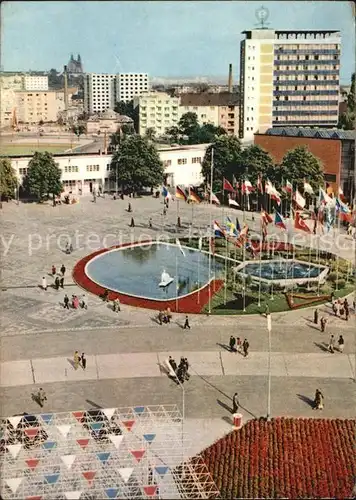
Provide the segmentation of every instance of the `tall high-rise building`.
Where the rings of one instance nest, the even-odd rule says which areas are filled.
[[[88,73],[84,75],[84,108],[87,113],[98,113],[103,112],[108,109],[113,109],[116,101],[116,93],[115,89],[116,81],[116,74],[106,74]]]
[[[253,139],[254,132],[262,133],[271,127],[286,126],[303,126],[336,127],[338,120],[339,81],[340,67],[340,49],[341,39],[339,31],[330,30],[283,31],[262,28],[243,32],[245,38],[240,45],[240,89],[241,95],[239,119],[239,137],[248,141]]]
[[[134,96],[139,96],[149,91],[149,82],[147,73],[118,73],[116,81],[116,96],[118,101],[127,102],[133,100]]]

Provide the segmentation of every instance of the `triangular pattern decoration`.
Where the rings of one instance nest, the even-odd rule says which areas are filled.
[[[147,486],[143,486],[143,489],[146,495],[146,496],[150,497],[155,495],[157,491],[157,485],[149,485]]]
[[[77,455],[65,455],[61,456],[61,459],[65,465],[66,465],[68,470],[70,470],[75,460],[76,456]]]
[[[14,417],[9,417],[8,419],[12,426],[16,429],[19,423],[23,417],[24,416],[12,416]]]
[[[76,418],[78,422],[81,422],[83,418],[84,412],[78,411],[79,412],[74,412],[72,413],[75,418]]]
[[[78,439],[76,440],[79,445],[83,449],[85,449],[87,446],[89,442],[89,439]]]
[[[154,440],[156,436],[156,434],[144,434],[143,436],[145,440],[149,443],[152,443],[153,439]]]
[[[133,420],[129,420],[127,421],[123,421],[122,423],[128,431],[131,431],[132,428],[135,423],[135,421]]]
[[[95,431],[100,431],[104,424],[103,422],[94,422],[90,424],[91,429]]]
[[[10,453],[14,459],[15,458],[16,458],[18,454],[22,447],[22,445],[21,444],[17,444],[15,445],[8,445],[7,448]]]
[[[53,474],[51,475],[46,475],[44,476],[45,480],[48,484],[55,484],[57,481],[59,477],[59,474]]]
[[[24,478],[14,478],[12,479],[6,479],[5,481],[13,493],[17,493],[16,492],[21,483],[23,479]]]
[[[108,419],[109,421],[115,412],[115,408],[109,408],[107,409],[103,409],[101,410]]]
[[[40,495],[36,496],[30,496],[26,497],[26,500],[42,500],[42,496],[38,496]]]
[[[100,461],[105,464],[109,458],[111,454],[112,453],[106,452],[102,452],[104,453],[97,453],[97,456]]]
[[[110,434],[109,437],[110,441],[114,444],[115,448],[118,449],[123,439],[123,436],[121,435]]]
[[[154,468],[154,469],[158,475],[160,475],[162,477],[166,474],[169,469],[169,467],[165,466],[158,466]]]
[[[112,499],[117,498],[117,497],[119,490],[118,488],[109,488],[105,490],[105,492],[108,498]]]
[[[133,468],[120,468],[119,471],[120,475],[124,481],[126,484],[130,478],[133,471]]]
[[[28,438],[33,439],[38,435],[39,429],[38,427],[33,427],[29,428],[25,428],[24,431]]]
[[[71,428],[71,426],[69,425],[58,425],[57,428],[63,437],[66,438]]]
[[[134,407],[134,412],[139,415],[141,414],[145,411],[145,407],[143,406],[136,406],[138,407]]]
[[[82,473],[83,477],[85,477],[90,485],[96,475],[96,471],[87,471]]]
[[[145,453],[145,450],[131,450],[131,454],[136,458],[137,462],[141,462],[140,461]]]
[[[69,492],[65,492],[64,494],[67,500],[78,500],[80,497],[82,493],[82,491],[67,491]]]
[[[43,443],[42,447],[48,451],[50,451],[57,446],[57,442],[53,441],[47,441]]]
[[[42,414],[40,415],[42,420],[47,424],[49,424],[53,418],[53,414]]]
[[[31,470],[34,470],[37,466],[39,462],[39,459],[29,459],[25,461],[28,466]]]

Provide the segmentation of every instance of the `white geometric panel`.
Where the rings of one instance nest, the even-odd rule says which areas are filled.
[[[182,462],[183,456],[189,456],[190,445],[186,438],[181,415],[176,405],[159,405],[85,410],[61,413],[46,413],[42,415],[33,415],[0,421],[2,438],[0,448],[0,497],[11,500],[38,496],[44,499],[90,500],[101,499],[142,499],[219,498],[219,493],[205,465],[197,459]]]

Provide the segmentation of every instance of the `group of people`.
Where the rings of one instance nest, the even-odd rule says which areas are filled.
[[[84,371],[86,368],[86,358],[84,352],[83,352],[80,356],[78,351],[75,351],[74,356],[74,366],[75,370],[77,370],[80,364],[82,367]]]
[[[119,312],[121,311],[121,306],[120,301],[118,297],[116,297],[113,301],[113,311],[118,313]],[[107,289],[105,289],[103,293],[100,296],[100,297],[104,302],[108,302],[110,301],[109,296],[109,290]]]
[[[190,376],[188,372],[189,366],[189,364],[187,358],[185,358],[181,357],[178,367],[174,359],[170,356],[169,357],[168,362],[172,369],[175,375],[175,376],[182,385],[184,381],[189,380]]]
[[[164,311],[159,311],[158,317],[158,321],[161,326],[164,322],[164,324],[168,324],[170,323],[172,319],[172,315],[171,310],[168,306],[167,309]]]
[[[54,288],[58,291],[60,287],[64,289],[64,277],[66,270],[66,269],[63,263],[60,269],[60,275],[57,274],[57,269],[55,265],[52,265],[50,275],[55,278],[54,279]],[[48,287],[47,280],[45,276],[43,276],[42,279],[42,289],[46,291]]]
[[[335,351],[335,340],[334,335],[331,335],[329,341],[328,347],[328,351],[331,353],[334,353]],[[344,343],[345,345],[344,339],[342,335],[340,335],[338,341],[337,340],[338,347],[338,351],[341,353],[343,353],[344,347]]]
[[[246,357],[248,356],[249,344],[248,340],[245,338],[243,342],[241,341],[240,337],[235,338],[234,336],[230,336],[229,345],[231,353],[232,352],[243,354],[245,358]]]
[[[88,300],[86,295],[84,294],[83,294],[80,299],[77,295],[73,294],[71,300],[71,307],[74,309],[79,309],[80,307],[84,309],[88,309]],[[67,294],[66,293],[63,300],[64,306],[64,308],[69,309],[70,309],[69,304],[70,300]]]
[[[341,299],[337,299],[333,301],[332,305],[332,309],[335,316],[340,317],[341,317],[345,316],[345,320],[348,321],[350,313],[350,307],[347,298],[345,298],[343,302]]]

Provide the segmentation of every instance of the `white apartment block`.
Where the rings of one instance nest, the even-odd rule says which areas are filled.
[[[163,92],[150,92],[134,98],[134,107],[139,106],[139,134],[144,135],[149,128],[155,130],[157,137],[163,136],[168,128],[178,125],[179,119],[179,111],[180,97],[172,97],[168,94]]]
[[[338,120],[338,109],[340,58],[340,32],[328,30],[278,31],[267,29],[257,29],[243,32],[245,37],[240,46],[240,89],[241,97],[239,115],[239,138],[252,142],[254,133],[262,133],[269,128],[277,126],[305,126],[336,127]]]
[[[126,102],[132,101],[134,97],[139,96],[149,91],[149,81],[147,73],[118,73],[116,80],[116,100]]]
[[[85,111],[92,114],[106,111],[108,109],[113,109],[116,101],[116,74],[108,74],[88,73],[84,75],[84,107]]]
[[[86,154],[53,154],[54,158],[62,172],[62,181],[64,185],[65,192],[80,196],[88,194],[101,187],[105,190],[115,191],[115,183],[110,177],[112,155]],[[201,171],[201,165],[207,148],[210,144],[201,144],[197,145],[184,146],[159,149],[159,154],[165,168],[165,177],[164,182],[171,187],[178,185],[186,187],[190,185],[200,185],[203,181],[203,177]],[[27,171],[29,162],[33,155],[11,157],[11,161],[21,185]]]
[[[43,76],[35,75],[25,75],[24,78],[24,90],[29,91],[47,91],[48,89],[48,77],[47,75]]]

